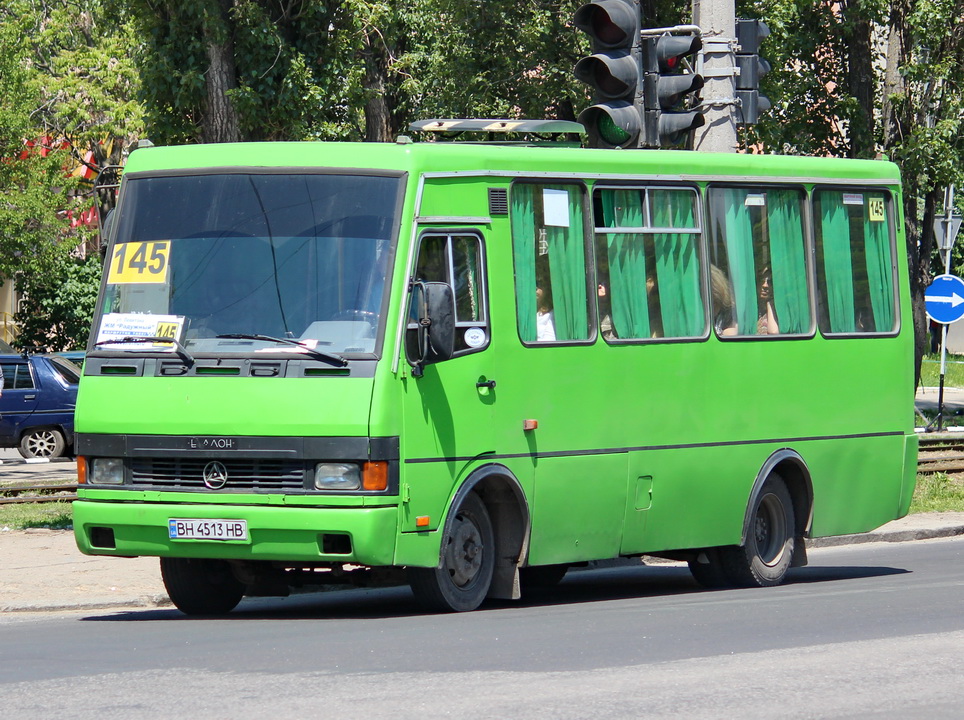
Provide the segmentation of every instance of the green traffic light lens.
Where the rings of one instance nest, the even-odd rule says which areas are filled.
[[[620,146],[631,140],[631,135],[626,130],[619,126],[613,121],[612,117],[605,113],[601,113],[598,123],[597,129],[600,137],[607,143],[614,146]]]

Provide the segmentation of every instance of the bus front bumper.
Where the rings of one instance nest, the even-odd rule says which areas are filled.
[[[78,500],[73,503],[73,518],[75,538],[80,551],[87,555],[152,556],[286,562],[290,563],[343,562],[371,566],[393,565],[398,527],[398,511],[396,507],[356,507],[336,508],[147,503],[118,503]],[[248,540],[222,540],[170,539],[169,520],[181,518],[204,520],[245,520]]]

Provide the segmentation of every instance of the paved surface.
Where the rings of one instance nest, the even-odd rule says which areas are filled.
[[[76,548],[72,532],[41,529],[13,531],[0,528],[0,612],[52,611],[70,609],[96,609],[164,606],[170,602],[161,583],[157,558],[119,558],[82,555]],[[892,542],[964,535],[964,513],[927,513],[910,516],[890,523],[871,533],[820,539],[810,544],[817,547],[859,542]]]

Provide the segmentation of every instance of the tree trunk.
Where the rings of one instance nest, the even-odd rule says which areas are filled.
[[[368,97],[365,107],[365,140],[375,142],[392,142],[396,134],[387,90],[388,84],[388,61],[387,52],[381,36],[373,31],[364,32],[363,40],[365,49],[362,53],[365,69],[365,87]]]
[[[237,111],[228,93],[237,87],[237,74],[234,56],[233,29],[233,21],[230,14],[232,0],[220,0],[220,18],[212,18],[205,24],[204,33],[209,64],[205,76],[206,95],[202,115],[201,142],[208,143],[236,142],[241,139]]]
[[[209,143],[236,142],[240,140],[239,124],[236,110],[227,92],[237,87],[236,72],[233,54],[233,44],[229,41],[222,44],[211,42],[207,47],[209,65],[206,75],[206,96],[203,111],[201,142]]]
[[[931,280],[929,263],[933,250],[933,233],[927,229],[931,226],[935,207],[933,193],[925,195],[923,222],[919,213],[921,189],[917,178],[904,175],[903,180],[903,210],[909,268],[910,290],[913,311],[915,338],[915,387],[919,384],[922,358],[929,346],[928,322],[925,310],[924,293]],[[903,0],[899,0],[891,6],[888,42],[882,99],[881,121],[883,134],[883,149],[886,154],[898,149],[905,138],[905,131],[914,125],[910,101],[896,106],[891,98],[905,96],[909,90],[906,80],[899,70],[908,57],[908,25],[909,9]]]
[[[853,32],[849,45],[848,79],[849,91],[858,103],[859,114],[851,124],[850,132],[851,138],[850,157],[873,157],[875,153],[875,138],[874,115],[875,109],[873,55],[872,48],[872,27],[869,20],[861,19],[854,23]]]

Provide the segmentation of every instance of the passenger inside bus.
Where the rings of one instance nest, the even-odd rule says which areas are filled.
[[[607,288],[605,284],[599,284],[597,288],[597,295],[599,299],[600,314],[602,318],[600,322],[600,329],[605,340],[610,340],[615,339],[618,337],[613,324],[610,305]]]
[[[547,288],[537,287],[536,291],[537,313],[537,335],[536,340],[541,342],[552,341],[556,341],[552,304],[551,291]]]
[[[779,334],[779,329],[773,304],[773,297],[770,267],[768,266],[763,270],[759,284],[759,303],[758,308],[759,316],[757,324],[756,335]]]
[[[711,293],[713,305],[715,331],[721,336],[734,336],[738,333],[735,316],[735,306],[733,290],[729,280],[725,273],[715,265],[710,265]]]

